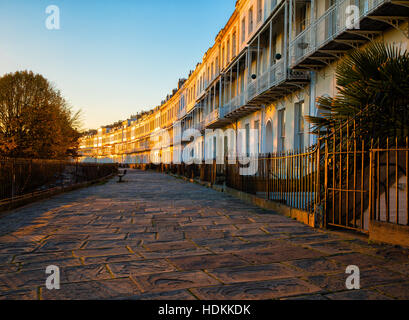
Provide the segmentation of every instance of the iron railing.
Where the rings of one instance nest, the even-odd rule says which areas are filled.
[[[371,13],[381,5],[388,2],[388,0],[339,0],[332,6],[321,16],[300,33],[296,37],[289,46],[290,58],[290,67],[294,67],[312,53],[316,51],[334,39],[347,30],[348,26],[347,24],[348,20],[347,10],[348,6],[353,5],[357,6],[359,8],[360,18],[361,19]]]
[[[226,165],[226,185],[237,190],[255,195],[262,198],[284,204],[291,207],[310,212],[314,212],[314,206],[319,200],[319,173],[318,169],[319,155],[319,150],[316,145],[313,149],[302,152],[287,152],[274,154],[270,154],[250,160],[249,165],[253,166],[257,164],[256,174],[252,175],[240,175],[240,169],[244,167],[238,163]]]
[[[363,231],[368,230],[369,222],[368,208],[369,190],[369,155],[370,149],[365,140],[358,136],[355,136],[355,120],[352,124],[348,123],[336,130],[322,140],[325,146],[324,157],[324,179],[326,223],[327,225]]]
[[[385,148],[373,148],[370,153],[370,188],[369,213],[372,220],[374,220],[402,225],[409,225],[409,141],[407,137],[405,142],[400,139],[387,139]],[[377,145],[380,145],[379,140]]]
[[[286,80],[286,68],[283,60],[275,64],[270,67],[254,81],[249,80],[248,83],[247,89],[234,97],[226,104],[221,108],[220,117],[224,117],[230,113],[245,105],[245,104],[270,88],[276,86],[280,83]]]
[[[68,187],[80,183],[93,181],[116,173],[118,168],[117,164],[107,164],[83,163],[76,161],[71,161],[24,159],[0,159],[0,203],[4,203],[24,197],[29,196],[33,196],[54,189]]]
[[[409,150],[408,137],[403,143],[401,139],[385,139],[385,141],[368,141],[356,135],[356,120],[352,119],[318,140],[316,145],[302,152],[287,152],[264,155],[254,158],[250,157],[248,165],[242,165],[243,161],[231,163],[226,159],[223,165],[215,162],[209,164],[171,165],[173,172],[191,179],[198,179],[215,184],[224,184],[228,187],[297,209],[312,213],[319,207],[323,209],[325,226],[339,227],[367,233],[371,220],[375,220],[409,226],[409,193],[408,189],[409,163]],[[242,170],[250,166],[257,168],[254,174],[243,174]]]
[[[204,122],[204,126],[207,126],[213,123],[219,119],[220,118],[220,114],[219,109],[214,109],[214,110],[205,116]]]
[[[408,225],[409,208],[408,204],[407,179],[408,174],[407,163],[408,138],[402,135],[394,138],[379,137],[375,140],[370,137],[375,136],[375,132],[364,137],[357,135],[357,130],[362,127],[362,121],[365,121],[364,110],[338,127],[332,129],[332,132],[321,138],[321,145],[324,146],[322,164],[324,180],[324,208],[327,225],[368,232],[371,219]],[[395,131],[397,135],[406,132],[397,127]],[[395,197],[395,202],[390,202],[390,197]]]
[[[286,80],[286,70],[287,70],[284,59],[270,66],[270,67],[254,81],[249,82],[248,86],[247,93],[246,101],[250,101],[255,97],[260,94],[272,87],[277,85],[282,82]]]
[[[246,92],[242,92],[234,97],[226,104],[221,108],[220,113],[220,117],[223,118],[230,113],[235,110],[241,107],[242,106],[244,106],[247,101],[246,98]]]
[[[166,173],[170,173],[179,175],[189,179],[196,179],[204,182],[208,182],[213,184],[217,183],[217,167],[220,171],[222,167],[214,162],[209,164],[204,162],[197,164],[184,164],[186,163],[178,164],[162,164],[158,165],[150,164],[147,168],[146,166],[136,165],[137,168],[152,169],[158,172]]]
[[[307,71],[296,71],[288,70],[283,59],[275,64],[271,66],[256,79],[252,81],[249,78],[247,89],[233,98],[221,108],[220,117],[222,118],[243,106],[258,96],[262,94],[271,88],[279,85],[287,80],[300,80],[298,79],[306,80],[310,77]]]

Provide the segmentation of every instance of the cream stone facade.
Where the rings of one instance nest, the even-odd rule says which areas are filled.
[[[238,141],[242,141],[242,151],[248,151],[250,146],[258,153],[267,153],[302,150],[314,144],[316,139],[309,133],[311,128],[304,118],[307,115],[320,115],[316,101],[317,97],[325,95],[333,96],[337,94],[335,74],[336,67],[343,55],[349,51],[366,45],[372,41],[384,41],[409,49],[409,1],[379,0],[237,0],[234,12],[225,26],[216,37],[214,44],[204,55],[202,60],[186,79],[180,79],[177,88],[157,107],[113,128],[101,128],[95,133],[82,138],[80,145],[80,153],[83,161],[117,162],[122,163],[175,162],[191,139],[190,135],[193,128],[202,134],[193,141],[192,156],[202,160],[215,157],[219,154],[240,153]],[[220,129],[219,132],[236,132],[236,139],[228,134],[207,133],[206,129]],[[253,136],[246,133],[254,128],[259,133]],[[352,29],[358,21],[360,29]],[[240,136],[239,129],[246,134]]]

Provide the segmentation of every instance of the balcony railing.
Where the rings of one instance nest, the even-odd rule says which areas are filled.
[[[273,65],[269,68],[256,79],[249,83],[247,89],[239,95],[238,95],[231,100],[222,108],[221,115],[223,117],[243,106],[250,101],[271,88],[277,86],[287,80],[302,79],[308,79],[308,74],[302,71],[298,72],[289,71],[287,74],[286,69],[285,62],[286,61],[282,60],[277,63]]]
[[[204,129],[204,121],[200,121],[200,122],[194,124],[193,127],[195,129],[200,131]]]
[[[185,131],[191,129],[195,129],[200,131],[203,130],[203,129],[205,125],[205,120],[202,120],[202,121],[194,123],[190,123],[184,128],[182,129]]]
[[[221,108],[220,115],[222,117],[224,117],[233,111],[244,105],[247,102],[246,97],[247,96],[246,92],[243,92],[230,100],[230,101]]]
[[[285,62],[286,61],[282,60],[277,63],[273,65],[269,68],[255,80],[249,83],[247,91],[247,101],[249,101],[270,88],[277,85],[282,82],[286,80],[285,67]]]
[[[204,121],[204,125],[207,126],[218,120],[220,116],[219,109],[215,109],[205,117]]]
[[[186,108],[185,106],[181,108],[178,112],[178,117],[179,119],[185,116],[187,112]]]
[[[382,4],[390,1],[388,0],[341,0],[328,9],[324,14],[298,35],[290,45],[290,67],[294,67],[308,56],[334,39],[348,29],[347,21],[348,16],[347,11],[348,6],[353,5],[358,6],[361,19],[372,12]]]

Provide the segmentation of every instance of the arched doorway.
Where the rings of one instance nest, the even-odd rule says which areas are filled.
[[[266,153],[272,153],[273,151],[273,134],[272,123],[270,120],[267,122],[266,129]]]

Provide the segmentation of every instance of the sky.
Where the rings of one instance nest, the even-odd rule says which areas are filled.
[[[64,0],[0,0],[0,75],[21,70],[31,70],[44,76],[58,88],[74,110],[82,110],[83,129],[97,128],[120,120],[124,120],[140,111],[151,109],[159,104],[176,86],[179,78],[186,78],[190,70],[194,70],[197,63],[202,61],[203,55],[214,42],[216,35],[224,26],[233,12],[236,0]],[[46,8],[51,5],[57,5],[60,11],[60,30],[49,30],[46,26],[47,15]]]

